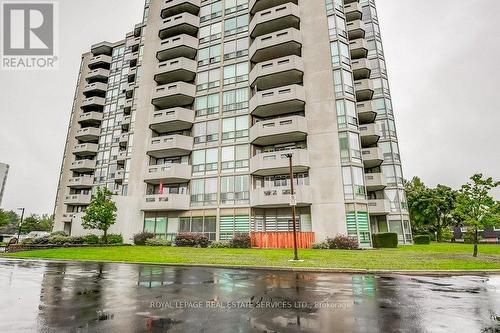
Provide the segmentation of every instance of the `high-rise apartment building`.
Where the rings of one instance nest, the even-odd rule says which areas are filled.
[[[298,227],[300,231],[313,231],[317,241],[339,234],[345,234],[357,239],[362,246],[371,247],[371,232],[396,231],[402,243],[411,243],[411,229],[406,204],[398,143],[377,14],[374,1],[310,0],[146,0],[143,22],[117,43],[103,42],[95,45],[82,58],[59,185],[56,207],[56,229],[78,234],[87,233],[80,226],[82,212],[91,200],[92,189],[104,185],[116,194],[114,198],[118,206],[118,220],[110,232],[121,232],[127,240],[135,233],[145,230],[168,238],[180,231],[201,232],[213,239],[230,239],[235,232],[291,231],[290,180],[287,154],[292,154]]]
[[[1,206],[7,180],[8,173],[9,169],[9,165],[2,163],[0,163],[0,208]]]

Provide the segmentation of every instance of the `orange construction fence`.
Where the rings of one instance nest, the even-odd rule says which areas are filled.
[[[294,244],[293,232],[251,232],[251,241],[252,247],[259,248],[293,248]],[[297,232],[297,246],[300,248],[311,248],[315,241],[315,236],[314,232]]]

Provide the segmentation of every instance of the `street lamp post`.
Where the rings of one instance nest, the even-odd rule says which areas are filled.
[[[291,197],[290,203],[292,211],[293,234],[294,246],[294,261],[299,261],[297,243],[296,217],[296,201],[294,189],[293,163],[292,162],[293,154],[287,154],[285,155],[289,160],[290,185]]]
[[[20,242],[20,238],[21,226],[23,221],[25,210],[25,208],[19,208],[17,209],[22,211],[20,222],[18,226],[18,235],[17,240],[18,238],[18,243]]]

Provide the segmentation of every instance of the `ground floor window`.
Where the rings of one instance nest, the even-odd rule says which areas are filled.
[[[287,208],[285,209],[269,209],[257,210],[253,213],[251,221],[251,231],[266,232],[281,231],[286,232],[293,231],[293,222],[291,209]],[[297,231],[311,231],[311,218],[310,207],[296,208],[296,227]]]
[[[349,205],[347,205],[347,209],[346,220],[347,224],[348,236],[352,238],[357,240],[361,246],[366,245],[370,246],[371,244],[370,226],[368,214],[366,211],[361,211],[349,210]]]
[[[236,233],[248,233],[250,230],[250,219],[248,215],[244,215],[242,216],[221,216],[219,225],[220,237],[219,237],[221,241],[228,240],[232,239]]]
[[[158,215],[154,213],[147,213],[145,217],[144,224],[144,232],[147,232],[155,234],[155,237],[161,239],[171,238],[170,235],[167,238],[167,217]]]
[[[201,233],[207,236],[210,241],[216,240],[216,217],[184,217],[179,219],[179,232],[188,232]]]

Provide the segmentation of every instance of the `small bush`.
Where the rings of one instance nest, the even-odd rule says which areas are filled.
[[[54,245],[62,245],[66,244],[70,242],[70,237],[66,236],[58,235],[54,235],[56,236],[50,236],[48,242],[49,244]]]
[[[146,240],[149,239],[155,238],[155,234],[148,232],[142,232],[138,234],[135,234],[134,237],[134,244],[137,245],[144,245],[146,244]]]
[[[312,247],[314,249],[329,249],[329,246],[327,242],[323,241],[323,242],[313,244]]]
[[[79,245],[87,243],[85,237],[81,237],[73,236],[74,237],[69,237],[69,239],[68,243],[74,245]]]
[[[398,244],[398,237],[397,233],[377,233],[372,235],[373,245],[374,248],[397,248]]]
[[[28,238],[21,241],[22,246],[23,245],[29,245],[33,244],[34,239],[30,238]]]
[[[164,239],[163,239],[150,238],[146,240],[145,245],[148,246],[171,246],[172,244],[172,242],[168,240]]]
[[[210,243],[209,247],[212,248],[231,248],[232,246],[231,242],[229,241],[215,241],[211,243]]]
[[[90,245],[94,245],[99,244],[99,237],[96,235],[92,234],[88,234],[88,235],[81,237],[84,239],[84,243]]]
[[[209,243],[208,237],[202,234],[198,233],[179,233],[176,235],[175,244],[176,246],[185,247],[200,247],[204,248],[208,247]]]
[[[358,248],[358,244],[357,240],[355,240],[344,235],[338,235],[334,238],[327,238],[326,242],[328,246],[329,249],[338,249],[349,250],[353,250]]]
[[[465,243],[472,244],[474,243],[475,232],[473,229],[469,229],[464,233],[462,237],[463,237]],[[478,243],[482,240],[481,233],[478,233]]]
[[[414,244],[421,245],[426,245],[430,244],[431,241],[431,237],[428,235],[416,235],[418,236],[414,236],[413,241],[414,239]]]
[[[123,238],[121,234],[108,234],[107,237],[107,244],[123,244]],[[103,237],[101,235],[100,242],[104,244],[105,243]]]
[[[48,244],[49,242],[49,236],[42,236],[44,237],[40,237],[33,239],[32,240],[32,244],[37,245],[41,245]]]
[[[65,237],[69,236],[66,232],[62,231],[55,231],[57,232],[52,232],[50,235],[50,237],[55,236],[65,236]]]
[[[251,239],[249,234],[247,233],[236,233],[231,241],[231,247],[234,248],[251,248]]]

